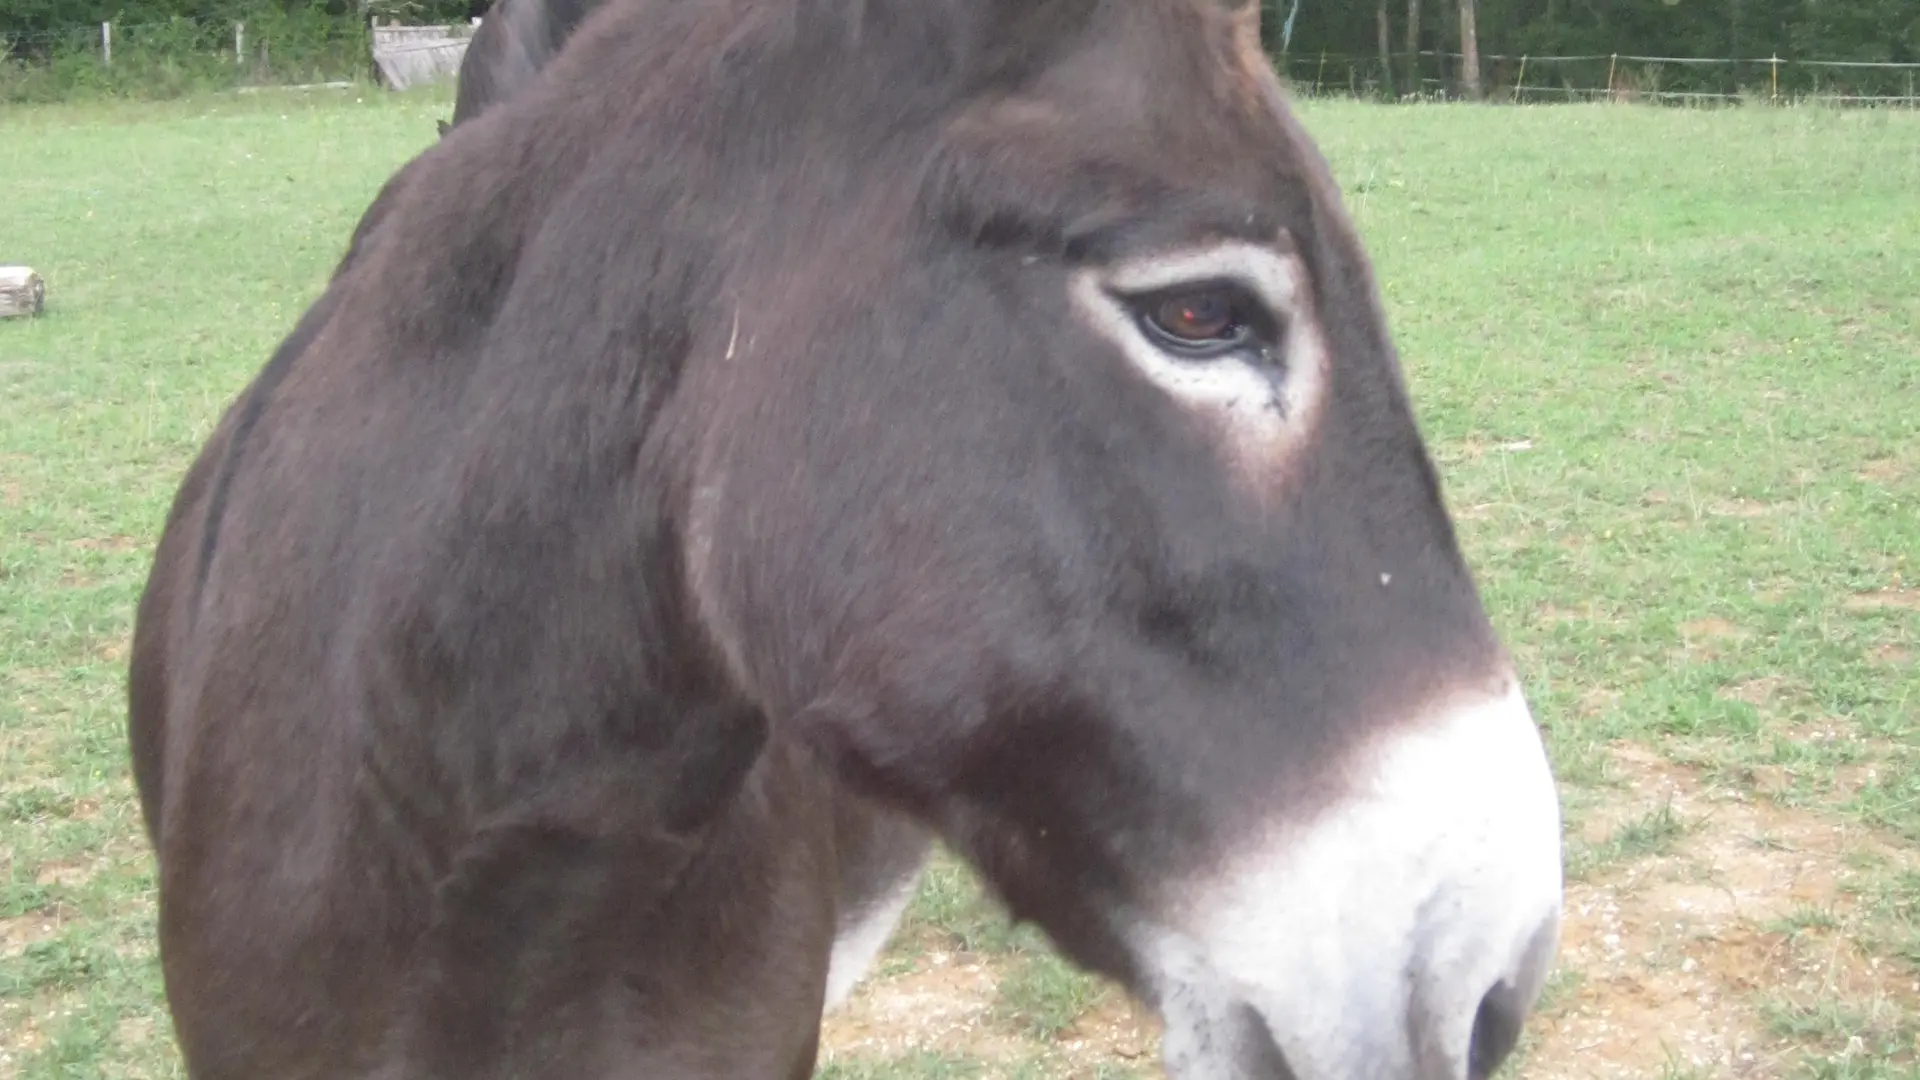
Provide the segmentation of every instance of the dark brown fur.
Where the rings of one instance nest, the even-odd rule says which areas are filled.
[[[604,4],[606,0],[500,0],[490,8],[469,43],[459,71],[455,107],[451,123],[441,125],[441,135],[478,115],[483,109],[518,92],[552,61],[582,22]]]
[[[1308,804],[1360,732],[1333,721],[1413,699],[1421,679],[1495,653],[1410,416],[1366,265],[1319,157],[1248,77],[1235,19],[1201,0],[614,0],[549,69],[402,169],[374,201],[329,286],[224,419],[181,484],[138,615],[130,691],[134,769],[159,859],[161,950],[176,1029],[194,1080],[487,1077],[805,1077],[812,1069],[828,949],[845,909],[917,863],[924,834],[874,810],[871,798],[936,827],[1083,965],[1132,981],[1102,911],[1207,857],[1207,844],[1262,812],[1249,795],[1279,775]],[[1058,315],[1054,270],[1155,238],[1269,232],[1284,224],[1302,242],[1337,357],[1324,436],[1279,506],[1253,507],[1221,476],[1197,430]],[[1405,582],[1390,597],[1352,587],[1385,563]],[[1149,716],[1219,718],[1216,727],[1152,728]],[[1157,763],[1179,758],[1204,791]]]

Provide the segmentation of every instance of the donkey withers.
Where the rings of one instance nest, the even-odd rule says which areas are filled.
[[[821,1009],[883,942],[922,850],[898,819],[936,831],[1079,964],[1117,980],[1162,1013],[1172,1077],[1483,1078],[1512,1047],[1556,948],[1561,882],[1558,805],[1540,739],[1462,560],[1408,401],[1367,262],[1323,162],[1290,114],[1258,49],[1252,6],[1220,0],[612,0],[535,81],[431,147],[385,188],[326,289],[216,430],[171,510],[136,626],[129,734],[159,868],[161,950],[170,1007],[192,1077],[805,1077],[814,1067]]]

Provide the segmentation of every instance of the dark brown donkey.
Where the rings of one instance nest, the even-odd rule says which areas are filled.
[[[1464,564],[1411,411],[1367,262],[1328,173],[1258,51],[1252,6],[1223,0],[618,0],[588,20],[543,75],[424,152],[382,190],[328,287],[226,416],[180,489],[138,617],[130,696],[133,762],[159,863],[161,951],[177,1036],[195,1080],[807,1076],[823,1010],[887,938],[923,849],[916,822],[943,837],[1080,965],[1118,980],[1164,1016],[1167,1071],[1176,1078],[1471,1080],[1507,1055],[1556,950],[1561,888],[1558,805],[1541,740]]]
[[[452,123],[441,125],[441,134],[473,118],[489,106],[516,93],[551,62],[583,20],[606,0],[500,0],[492,5],[469,43],[460,67]]]

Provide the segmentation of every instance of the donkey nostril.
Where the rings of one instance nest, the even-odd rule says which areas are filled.
[[[1467,1080],[1487,1080],[1509,1057],[1518,1043],[1523,1028],[1552,960],[1558,939],[1560,922],[1557,906],[1552,915],[1538,926],[1525,944],[1512,977],[1500,979],[1484,997],[1475,1016],[1468,1051]]]
[[[1506,1060],[1518,1042],[1527,1010],[1511,983],[1501,982],[1484,997],[1475,1018],[1469,1052],[1469,1080],[1486,1080]]]
[[[1239,1011],[1241,1021],[1248,1033],[1246,1044],[1247,1060],[1243,1063],[1247,1075],[1278,1080],[1296,1080],[1295,1075],[1279,1047],[1265,1018],[1250,1006],[1242,1006]]]

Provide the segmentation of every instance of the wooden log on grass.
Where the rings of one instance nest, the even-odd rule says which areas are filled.
[[[22,266],[0,266],[0,318],[7,318],[39,315],[43,309],[45,290],[43,279],[30,268]]]

